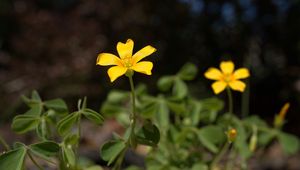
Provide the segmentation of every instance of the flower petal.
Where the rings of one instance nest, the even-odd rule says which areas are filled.
[[[133,48],[134,44],[133,40],[129,39],[125,42],[127,43],[118,42],[117,45],[117,50],[119,55],[121,59],[128,57],[131,57],[132,55]]]
[[[223,81],[217,81],[213,83],[212,86],[213,90],[215,94],[219,94],[221,92],[226,88],[227,85],[228,84]]]
[[[107,72],[110,78],[111,82],[112,82],[118,78],[119,77],[125,74],[127,70],[127,68],[125,67],[118,66],[114,66],[110,68],[109,68]]]
[[[155,52],[156,50],[155,48],[149,45],[143,48],[137,52],[132,56],[134,63],[140,62],[139,61]]]
[[[152,74],[151,71],[153,67],[153,63],[148,61],[143,61],[141,62],[140,62],[131,67],[131,69],[133,69],[135,71],[145,74],[150,75]]]
[[[244,82],[237,80],[229,82],[230,89],[231,88],[234,90],[242,92],[245,90],[246,84]]]
[[[238,69],[235,71],[233,75],[235,79],[241,79],[246,78],[250,76],[249,70],[246,68],[242,68]]]
[[[233,72],[234,68],[234,63],[231,61],[223,61],[222,63],[221,61],[220,67],[223,73],[227,74],[231,74]]]
[[[108,53],[100,53],[97,58],[96,64],[99,65],[105,66],[112,65],[119,65],[120,61],[120,59],[116,56],[112,54]]]
[[[222,74],[220,70],[216,68],[209,68],[204,74],[204,75],[207,79],[216,80],[220,80],[220,79],[222,76]]]

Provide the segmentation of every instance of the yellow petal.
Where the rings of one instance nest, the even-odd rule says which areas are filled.
[[[223,73],[227,74],[231,74],[233,72],[234,68],[234,63],[231,61],[223,61],[222,63],[221,61],[220,67]]]
[[[223,81],[217,81],[213,83],[212,86],[214,93],[217,94],[221,92],[226,88],[227,84]]]
[[[100,53],[98,56],[96,63],[98,65],[106,66],[111,65],[119,65],[120,61],[120,59],[116,56],[112,54],[108,53]]]
[[[233,75],[235,79],[241,79],[249,77],[250,73],[249,75],[249,70],[246,68],[241,68],[239,69],[238,69],[235,71]]]
[[[156,50],[155,48],[149,45],[143,48],[137,52],[132,56],[134,63],[140,62],[139,61],[155,52]]]
[[[125,74],[127,70],[127,68],[125,67],[118,66],[114,66],[108,69],[108,74],[110,78],[111,82],[112,82],[118,78],[119,77]]]
[[[221,80],[219,79],[223,76],[222,75],[221,71],[215,68],[210,68],[205,72],[204,76],[208,79],[215,80]]]
[[[153,74],[151,72],[151,71],[153,67],[153,63],[148,61],[143,61],[141,62],[140,62],[131,67],[131,69],[135,70],[134,71],[149,75]]]
[[[121,59],[124,58],[133,56],[132,55],[132,53],[134,44],[133,40],[129,39],[128,39],[125,44],[121,42],[118,42],[117,46],[117,50],[119,55]]]
[[[229,82],[229,86],[234,90],[242,92],[245,90],[246,84],[244,82],[237,80]]]

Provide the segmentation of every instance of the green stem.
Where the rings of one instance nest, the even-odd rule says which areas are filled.
[[[131,90],[132,100],[132,112],[130,116],[130,125],[131,127],[130,140],[134,140],[135,136],[134,135],[136,134],[134,134],[136,122],[136,115],[135,100],[135,92],[134,85],[133,81],[132,76],[128,76],[129,78]]]
[[[136,120],[136,113],[135,96],[135,92],[133,80],[132,75],[128,75],[129,80],[131,89],[132,105],[132,111],[130,115],[130,134],[128,140],[126,142],[126,146],[125,148],[120,155],[117,160],[113,168],[113,170],[119,170],[121,167],[122,163],[124,159],[125,154],[129,146],[133,147],[134,149],[136,146],[135,132]]]
[[[34,159],[30,152],[28,152],[28,155],[31,160],[36,167],[40,170],[44,170],[44,168],[39,165]]]
[[[229,105],[228,108],[229,106],[229,112],[232,116],[233,112],[233,104],[232,93],[229,87],[226,88],[227,92]]]
[[[0,141],[1,145],[3,145],[4,146],[6,151],[10,150],[10,147],[9,146],[2,136],[0,134]]]
[[[230,145],[230,143],[228,142],[226,142],[221,150],[216,156],[213,160],[210,166],[210,170],[214,170],[215,167],[226,152],[228,149]]]

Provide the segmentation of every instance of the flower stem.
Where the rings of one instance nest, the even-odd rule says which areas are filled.
[[[128,76],[129,78],[130,85],[131,89],[132,101],[132,111],[130,117],[130,126],[131,130],[130,135],[130,140],[135,140],[135,133],[134,135],[136,120],[136,115],[135,100],[135,92],[133,80],[132,76]]]
[[[125,154],[127,150],[130,146],[134,148],[136,147],[135,129],[136,123],[136,113],[135,96],[135,92],[133,80],[132,75],[127,75],[127,76],[129,79],[131,89],[132,105],[132,111],[130,115],[130,132],[128,140],[126,142],[126,146],[125,148],[120,155],[117,160],[113,168],[113,170],[117,170],[121,169],[121,166],[124,159]]]
[[[229,141],[228,143],[227,141],[222,148],[221,150],[216,156],[213,160],[210,166],[210,170],[214,170],[216,165],[217,165],[220,160],[225,153],[228,149],[230,145]]]
[[[232,116],[233,112],[233,104],[232,93],[230,89],[231,88],[226,88],[228,97],[229,107],[228,105],[229,111],[229,112]]]
[[[6,151],[10,150],[10,147],[9,146],[2,136],[0,134],[0,142],[4,147]]]

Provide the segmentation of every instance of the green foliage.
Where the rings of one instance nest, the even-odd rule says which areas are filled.
[[[189,83],[197,76],[197,67],[191,63],[187,63],[176,74],[164,76],[158,80],[157,85],[159,92],[153,95],[149,94],[145,85],[139,85],[135,90],[131,77],[129,77],[132,91],[111,90],[101,108],[101,112],[107,117],[113,117],[124,127],[125,131],[124,135],[114,133],[112,139],[101,146],[100,151],[100,157],[110,165],[114,163],[114,169],[120,169],[126,151],[130,148],[135,149],[137,145],[144,145],[152,147],[146,157],[146,169],[153,170],[179,170],[183,169],[200,170],[205,170],[225,167],[217,165],[219,161],[225,154],[236,155],[240,159],[241,167],[235,167],[241,169],[246,167],[248,161],[257,149],[266,149],[275,140],[279,142],[285,154],[293,154],[300,150],[299,138],[281,131],[280,127],[271,127],[263,120],[255,115],[241,119],[237,116],[224,111],[224,101],[215,97],[200,99],[189,91]],[[66,104],[61,98],[43,101],[37,92],[33,91],[30,97],[22,96],[23,100],[29,108],[25,113],[14,117],[11,127],[16,133],[21,134],[35,132],[38,138],[37,143],[26,145],[19,142],[15,143],[13,149],[0,155],[0,169],[15,170],[24,170],[24,161],[27,156],[37,167],[41,168],[33,158],[38,157],[50,163],[59,162],[58,169],[67,170],[101,170],[102,167],[91,164],[79,164],[78,148],[80,144],[81,130],[81,122],[83,118],[97,125],[101,125],[104,121],[104,117],[97,112],[87,107],[87,102],[86,98],[78,100],[76,111],[69,112]],[[229,133],[231,129],[236,130],[232,139]],[[137,170],[142,168],[131,166],[127,170]],[[229,168],[233,157],[226,162]]]
[[[23,170],[25,156],[27,151],[24,147],[21,147],[14,150],[8,152],[1,155],[0,156],[0,169],[11,170]]]

